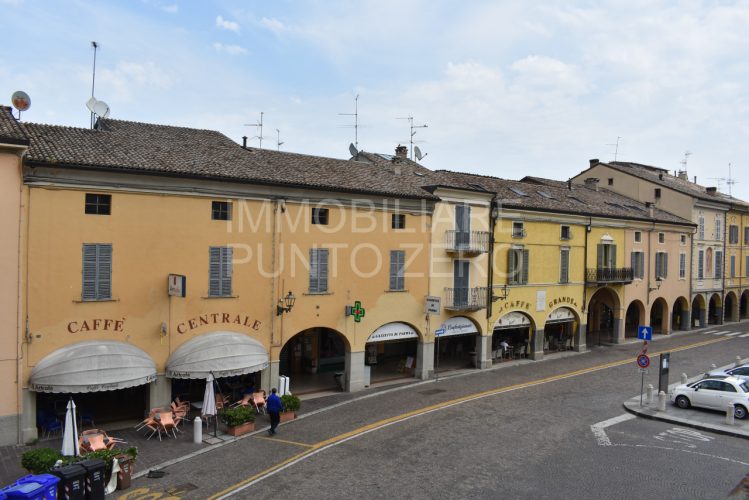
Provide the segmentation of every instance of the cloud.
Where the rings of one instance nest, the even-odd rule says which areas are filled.
[[[235,33],[239,33],[240,27],[238,23],[233,21],[225,20],[222,16],[218,15],[216,19],[216,26],[219,28],[235,32]]]
[[[240,46],[236,45],[225,45],[218,42],[214,42],[213,47],[216,51],[220,52],[224,52],[233,55],[239,55],[247,53],[246,49]]]
[[[177,4],[174,4],[170,5],[166,5],[161,7],[164,12],[171,13],[177,13],[179,9]]]
[[[163,68],[151,62],[141,63],[122,61],[113,69],[101,69],[97,71],[97,87],[113,97],[125,101],[131,101],[141,89],[152,90],[163,90],[171,88],[174,83],[174,78]]]
[[[265,27],[267,29],[278,35],[283,32],[289,30],[289,28],[277,19],[273,18],[269,18],[263,17],[260,21],[261,26]]]
[[[529,90],[551,91],[557,94],[573,96],[583,95],[589,91],[589,84],[576,67],[550,57],[531,55],[512,63],[510,68],[517,77],[515,84]]]

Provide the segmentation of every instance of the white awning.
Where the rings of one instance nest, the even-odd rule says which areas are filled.
[[[412,327],[405,323],[399,322],[392,322],[381,326],[372,333],[368,338],[367,343],[382,342],[394,340],[413,339],[418,338],[418,334]]]
[[[566,307],[561,307],[556,309],[550,313],[545,324],[575,322],[575,316],[572,310]]]
[[[445,330],[443,336],[441,337],[473,334],[477,334],[478,330],[472,321],[467,318],[459,316],[449,318],[442,324],[440,328]]]
[[[494,326],[494,330],[503,329],[509,329],[530,327],[531,323],[529,319],[526,315],[516,311],[514,311],[506,314],[499,319]]]
[[[148,354],[140,348],[125,342],[92,340],[80,342],[63,347],[46,356],[33,368],[29,383],[31,391],[58,393],[83,393],[116,390],[148,384],[156,379],[156,369],[155,364]]]
[[[261,370],[267,367],[269,363],[269,356],[263,345],[256,340],[244,334],[232,332],[213,332],[198,336],[184,343],[173,352],[167,363],[166,376],[170,378],[191,379],[204,379],[211,373],[217,378],[253,373]]]

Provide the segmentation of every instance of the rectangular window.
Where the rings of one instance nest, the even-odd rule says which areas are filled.
[[[745,245],[749,245],[749,227],[745,227],[744,230],[744,243]]]
[[[404,279],[405,251],[399,250],[390,251],[390,269],[389,284],[390,290],[398,290],[400,291],[405,290]]]
[[[85,214],[107,215],[111,215],[111,195],[107,194],[98,194],[86,193],[85,198]]]
[[[715,276],[714,274],[715,279],[719,279],[723,277],[723,251],[716,251],[715,254]]]
[[[729,243],[732,244],[738,244],[739,242],[739,227],[736,225],[730,225],[729,228]]]
[[[605,244],[597,244],[597,265],[598,269],[612,269],[616,268],[616,245],[607,243]]]
[[[508,264],[509,284],[528,284],[529,256],[529,251],[522,248],[511,248],[508,253]]]
[[[749,255],[747,255],[745,261],[746,259],[745,266],[745,276],[748,277],[749,277]]]
[[[633,277],[639,279],[643,279],[644,275],[644,253],[639,251],[637,252],[632,252],[631,257],[631,266],[633,270]]]
[[[715,223],[715,232],[714,239],[717,240],[722,240],[723,238],[721,223],[721,220],[716,218]]]
[[[230,247],[209,247],[209,290],[208,295],[211,297],[228,297],[232,295],[232,265],[233,249]]]
[[[515,238],[522,238],[525,236],[524,223],[522,222],[513,222],[512,231],[512,237]]]
[[[661,198],[661,189],[659,188],[655,188],[654,193],[654,195],[656,200]]]
[[[700,216],[698,220],[698,237],[700,240],[704,240],[705,228],[705,222],[704,217]]]
[[[111,300],[112,252],[112,244],[83,244],[82,251],[82,278],[83,282],[82,291],[82,300],[86,301],[105,300]]]
[[[569,264],[570,248],[562,248],[560,251],[560,283],[569,283]]]
[[[680,253],[679,264],[679,278],[682,279],[686,279],[686,253],[681,252],[683,253]]]
[[[392,216],[391,225],[392,229],[404,229],[405,227],[405,214],[392,214]]]
[[[733,254],[730,258],[730,275],[733,279],[736,275],[736,258]]]
[[[212,220],[222,220],[227,221],[232,219],[232,206],[231,202],[219,201],[212,201]]]
[[[655,270],[655,274],[656,280],[662,280],[667,277],[668,259],[668,254],[665,252],[656,252]]]
[[[571,230],[570,226],[564,225],[562,225],[560,229],[560,239],[563,240],[570,240],[571,238]]]
[[[687,237],[685,234],[681,234],[680,237],[680,244],[682,245],[686,245],[687,241]]]
[[[614,179],[612,178],[608,178],[608,185],[611,186],[614,184]]]
[[[329,209],[325,208],[312,208],[312,224],[319,225],[328,225],[329,215]]]
[[[704,279],[704,250],[699,250],[698,253],[698,279]]]
[[[640,243],[642,240],[642,235],[641,231],[635,231],[634,236],[634,240],[636,243]]]
[[[470,245],[470,206],[466,204],[460,204],[455,206],[455,216],[456,242],[457,248],[468,248]]]
[[[665,243],[665,233],[661,232],[659,233],[658,234],[658,242],[661,244]]]
[[[326,293],[328,290],[328,249],[314,248],[310,250],[310,266],[309,289],[309,293]]]

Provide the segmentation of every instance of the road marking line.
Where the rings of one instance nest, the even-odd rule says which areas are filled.
[[[749,463],[744,462],[734,459],[711,454],[707,453],[681,449],[663,446],[658,446],[639,444],[617,444],[616,446],[622,447],[645,448],[659,449],[661,450],[674,451],[692,454],[734,463],[741,464],[739,465],[749,466]]]
[[[749,337],[749,333],[744,333],[746,334],[740,335],[740,339],[741,338]]]
[[[484,398],[518,390],[537,386],[632,363],[632,357],[623,360],[615,361],[548,377],[536,380],[483,391],[440,403],[435,404],[381,420],[341,434],[319,442],[313,445],[308,449],[278,463],[231,486],[209,497],[209,500],[221,500],[229,497],[306,459],[323,451],[369,433],[410,419]],[[728,340],[727,338],[717,338],[673,348],[666,351],[653,352],[650,356],[656,356],[664,352],[676,352],[708,345]]]
[[[718,332],[714,332],[713,335],[722,335],[730,332],[728,331],[716,331]]]
[[[733,333],[729,333],[725,336],[730,337],[740,335],[744,332],[731,332]]]
[[[611,446],[611,442],[604,429],[607,427],[629,420],[636,418],[633,414],[626,413],[619,416],[591,425],[591,430],[596,438],[598,445],[603,446]]]
[[[711,334],[715,332],[715,330],[708,330],[710,331],[705,331],[701,333],[704,335]]]
[[[314,444],[304,443],[281,439],[268,436],[255,435],[253,438],[284,443],[303,447],[310,448],[314,447]]]

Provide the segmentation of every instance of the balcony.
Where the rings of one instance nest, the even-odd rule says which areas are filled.
[[[586,282],[590,284],[625,284],[633,282],[633,268],[588,268],[586,271]]]
[[[486,308],[487,302],[487,287],[476,287],[474,288],[445,288],[445,303],[444,308],[448,310],[457,311],[474,311]]]
[[[445,237],[445,243],[446,251],[451,253],[470,254],[477,255],[483,253],[487,253],[489,248],[490,232],[486,231],[480,231],[460,232],[453,230],[447,230]]]

